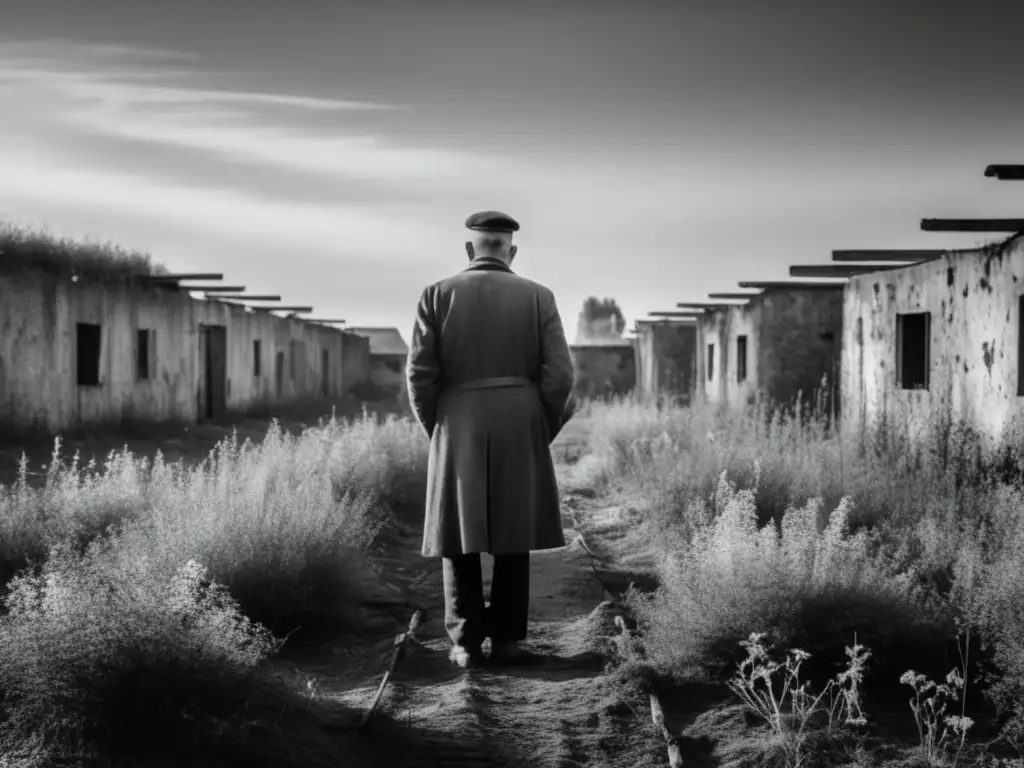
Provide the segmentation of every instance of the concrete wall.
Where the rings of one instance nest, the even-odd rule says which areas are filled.
[[[685,404],[691,402],[697,385],[697,327],[693,324],[668,321],[639,321],[637,325],[636,350],[637,392],[647,396],[670,396]]]
[[[342,349],[343,389],[347,392],[354,384],[369,380],[371,367],[369,338],[346,331],[342,331],[343,339]]]
[[[760,340],[760,331],[762,308],[758,298],[745,305],[707,312],[699,321],[700,351],[698,358],[699,381],[705,400],[712,404],[744,404],[755,396],[759,385],[759,373],[762,367],[761,356],[763,352]],[[738,351],[739,336],[746,336],[746,376],[739,380]],[[709,368],[709,345],[713,345],[713,365]]]
[[[1019,396],[1021,318],[1020,303],[1024,288],[1024,240],[1019,237],[999,246],[983,250],[950,253],[938,260],[903,269],[871,273],[850,278],[844,297],[843,374],[844,428],[865,437],[867,428],[885,425],[906,435],[921,448],[938,429],[940,434],[951,425],[966,424],[983,437],[983,449],[996,446],[1005,428],[1015,426],[1024,415],[1024,397]],[[929,382],[928,389],[904,389],[897,381],[897,313],[930,311]]]
[[[815,403],[816,393],[821,390],[823,376],[827,376],[827,390],[821,394],[823,404],[829,409],[834,397],[837,413],[840,405],[838,398],[843,320],[843,288],[823,289],[808,288],[767,291],[760,300],[761,310],[758,364],[761,390],[777,405],[790,404],[801,391],[804,404]]]
[[[751,402],[759,393],[776,405],[790,405],[801,391],[803,403],[814,403],[824,375],[828,375],[829,390],[838,391],[836,372],[840,366],[843,314],[843,289],[812,288],[769,289],[744,305],[706,312],[698,324],[699,350],[697,360],[700,391],[708,403],[735,406]],[[746,378],[740,381],[737,358],[739,336],[746,336]],[[708,348],[714,344],[712,376],[709,380]]]
[[[339,330],[211,302],[193,300],[183,293],[123,282],[72,282],[67,278],[31,271],[0,275],[0,429],[55,432],[67,428],[132,419],[161,420],[195,420],[203,415],[201,404],[205,374],[202,325],[217,325],[226,327],[226,408],[242,409],[262,403],[323,393],[322,354],[326,349],[328,364],[326,394],[339,395],[353,382],[343,369],[344,334]],[[77,382],[77,323],[100,324],[99,386],[80,386]],[[136,330],[151,329],[150,377],[139,381],[136,375]],[[259,376],[254,369],[254,340],[261,341]],[[276,359],[280,353],[282,365],[279,395]]]
[[[636,356],[634,346],[631,340],[617,344],[587,344],[571,345],[570,349],[575,369],[575,377],[574,394],[578,397],[601,397],[626,394],[633,390],[636,383]]]

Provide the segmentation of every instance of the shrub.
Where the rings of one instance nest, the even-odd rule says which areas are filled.
[[[131,753],[155,755],[209,754],[244,737],[245,708],[258,688],[258,667],[281,646],[266,629],[245,619],[221,585],[207,581],[205,569],[194,561],[183,563],[168,579],[122,548],[118,536],[94,541],[80,554],[68,545],[56,546],[41,569],[19,573],[4,601],[8,612],[0,618],[0,721],[0,746],[7,758],[23,765],[43,764],[52,756]]]
[[[159,454],[152,463],[125,452],[111,455],[102,467],[64,466],[56,456],[42,489],[34,489],[23,479],[11,488],[0,487],[0,555],[8,575],[59,542],[74,541],[79,549],[109,529],[122,531],[121,548],[165,580],[184,562],[194,559],[208,569],[213,578],[227,587],[245,615],[278,631],[354,624],[358,599],[376,590],[376,576],[363,554],[398,510],[420,500],[425,476],[426,446],[414,423],[394,418],[379,421],[365,413],[359,420],[335,421],[292,438],[273,425],[261,445],[226,438],[198,467],[164,463]]]
[[[798,644],[826,660],[840,658],[845,639],[854,633],[872,648],[916,648],[944,641],[955,632],[950,615],[918,590],[910,574],[895,574],[886,561],[874,554],[867,533],[849,533],[850,501],[844,499],[831,514],[825,514],[820,498],[784,512],[779,529],[771,525],[758,529],[755,490],[737,491],[722,473],[713,507],[698,501],[687,512],[694,533],[688,546],[664,553],[659,569],[661,584],[652,596],[632,592],[628,597],[643,633],[646,656],[656,671],[682,680],[732,664],[735,645],[754,631],[766,629],[773,643]]]

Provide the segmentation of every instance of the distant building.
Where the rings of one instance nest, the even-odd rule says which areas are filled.
[[[714,404],[740,405],[752,402],[758,393],[774,406],[792,406],[800,392],[802,405],[813,404],[820,396],[825,407],[838,409],[837,382],[839,372],[843,314],[843,285],[810,285],[796,283],[792,286],[767,288],[744,305],[707,311],[698,321],[699,336],[698,373],[701,391],[707,402]],[[823,377],[827,377],[827,391],[821,392]]]
[[[405,369],[409,352],[409,348],[398,329],[393,327],[350,327],[348,331],[368,339],[370,362],[369,381],[384,390],[398,394],[407,388]]]
[[[692,401],[696,384],[697,363],[696,359],[697,329],[696,323],[666,320],[637,320],[634,344],[636,352],[636,391],[641,395],[651,397],[668,396],[683,405]]]
[[[174,282],[159,285],[140,277],[68,276],[21,265],[0,272],[0,434],[53,433],[73,428],[128,421],[196,420],[218,417],[255,406],[318,396],[337,396],[348,390],[364,373],[370,350],[363,339],[335,328],[245,309],[219,301],[194,299]]]
[[[915,265],[857,275],[849,279],[844,298],[843,367],[842,387],[844,429],[866,438],[868,430],[881,426],[906,434],[919,448],[930,442],[939,449],[952,427],[968,427],[988,449],[997,446],[1008,430],[1020,427],[1024,411],[1024,327],[1024,237],[1017,235],[1004,243],[970,251],[951,251],[940,258]]]
[[[570,350],[574,364],[575,372],[574,395],[578,398],[601,398],[626,394],[633,390],[636,382],[635,349],[632,340],[618,338],[592,339],[586,343],[570,345]]]

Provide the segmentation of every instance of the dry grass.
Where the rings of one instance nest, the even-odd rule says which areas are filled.
[[[767,412],[758,405],[742,412],[696,407],[688,409],[624,400],[590,405],[584,417],[590,450],[577,464],[582,477],[600,491],[617,497],[636,512],[640,542],[656,553],[659,588],[651,595],[629,594],[644,639],[633,662],[664,680],[719,679],[740,661],[738,642],[761,631],[774,643],[811,652],[807,674],[825,680],[843,662],[844,648],[856,640],[872,650],[868,687],[891,696],[902,674],[912,668],[940,680],[947,674],[959,627],[979,635],[985,650],[974,659],[969,674],[991,673],[984,690],[1004,718],[1003,740],[1022,745],[1024,702],[1024,579],[1024,491],[1013,469],[1019,450],[997,469],[977,461],[977,440],[964,430],[915,454],[895,431],[870,435],[866,450],[834,431],[820,414],[796,420]],[[934,436],[951,435],[949,427],[935,426]]]
[[[168,272],[164,266],[153,261],[149,253],[128,249],[113,243],[94,242],[57,237],[44,231],[36,231],[6,222],[0,222],[0,270],[13,271],[36,269],[63,275],[87,275],[95,277],[122,278],[137,275],[154,275]]]
[[[414,423],[392,417],[381,421],[366,414],[350,422],[333,421],[294,438],[273,426],[261,444],[226,439],[198,466],[140,459],[127,452],[112,454],[102,466],[62,462],[56,452],[42,487],[31,487],[24,476],[12,487],[0,486],[0,569],[11,582],[0,624],[0,733],[5,754],[18,757],[20,765],[41,765],[54,755],[124,752],[216,755],[245,742],[251,729],[266,730],[265,718],[300,695],[266,676],[264,663],[276,653],[286,632],[330,629],[341,633],[359,623],[359,602],[377,594],[378,577],[365,554],[403,505],[420,500],[426,467],[426,445]]]

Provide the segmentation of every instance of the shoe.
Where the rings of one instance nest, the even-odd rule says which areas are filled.
[[[498,641],[496,642],[492,640],[492,646],[489,660],[493,663],[497,663],[510,664],[524,661],[528,654],[522,649],[517,641]]]
[[[461,669],[466,669],[479,666],[487,661],[479,649],[469,649],[460,645],[454,645],[449,654],[449,660]]]

